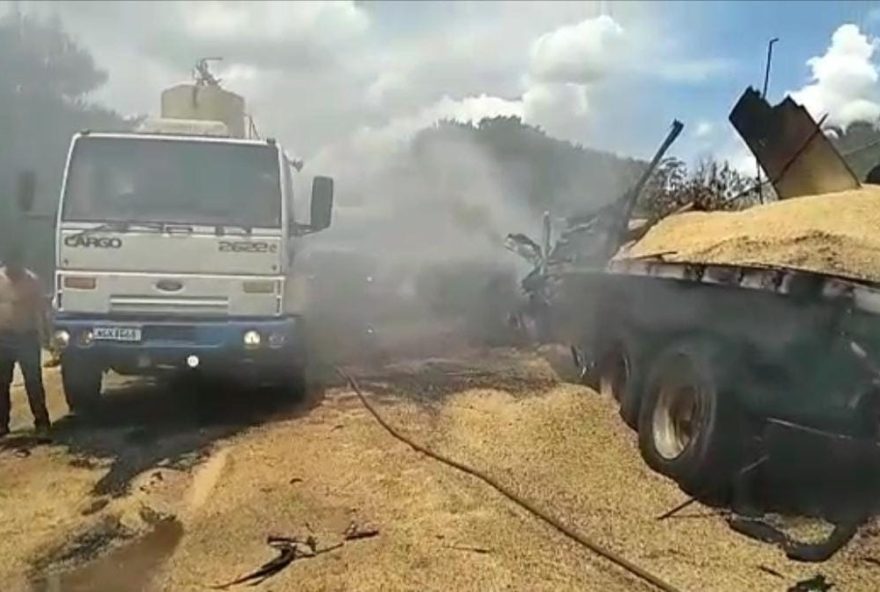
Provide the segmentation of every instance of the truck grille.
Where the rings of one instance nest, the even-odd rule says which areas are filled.
[[[222,297],[166,297],[144,296],[110,296],[110,313],[132,313],[154,315],[177,314],[202,315],[223,315],[228,314],[229,308],[228,298]]]

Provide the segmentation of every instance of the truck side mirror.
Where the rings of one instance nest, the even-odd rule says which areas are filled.
[[[35,193],[36,177],[34,172],[30,170],[26,170],[19,173],[17,181],[17,206],[22,213],[29,213],[33,208]]]
[[[320,176],[316,176],[313,180],[311,197],[310,220],[310,228],[313,232],[325,229],[330,226],[332,215],[334,180],[330,177]]]

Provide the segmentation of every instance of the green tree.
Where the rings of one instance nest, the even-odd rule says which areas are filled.
[[[131,123],[113,112],[90,102],[89,95],[106,81],[106,74],[96,66],[90,54],[79,46],[65,33],[57,19],[41,20],[14,10],[0,19],[0,139],[0,220],[0,244],[23,236],[30,263],[44,275],[51,271],[52,251],[52,226],[67,149],[72,133],[84,129],[120,130],[130,128]],[[34,170],[37,180],[34,213],[23,222],[14,206],[16,179],[22,170]]]
[[[525,124],[517,116],[485,118],[475,125],[450,121],[444,121],[419,133],[413,141],[413,151],[425,171],[448,176],[450,172],[441,170],[449,164],[448,158],[441,162],[436,155],[447,153],[442,147],[474,146],[476,153],[485,157],[482,163],[458,162],[455,174],[460,185],[467,185],[487,164],[491,166],[508,199],[537,213],[550,209],[556,216],[564,216],[593,210],[617,198],[633,183],[644,166],[643,162],[592,149],[549,137],[542,129]]]
[[[655,219],[661,218],[685,206],[691,209],[707,211],[718,210],[733,210],[744,209],[760,202],[754,178],[742,174],[726,162],[720,163],[710,159],[701,160],[691,171],[682,160],[671,157],[662,161],[641,194],[635,215]],[[764,187],[764,193],[767,198],[772,188]]]

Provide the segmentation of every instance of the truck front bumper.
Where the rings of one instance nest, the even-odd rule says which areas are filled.
[[[62,359],[72,357],[131,374],[147,374],[157,370],[188,367],[212,370],[238,372],[243,367],[261,369],[303,367],[306,354],[303,320],[299,317],[280,317],[212,320],[196,319],[187,320],[113,319],[94,316],[59,316],[54,322],[55,340],[62,349]],[[118,333],[107,338],[107,329]],[[120,329],[125,333],[125,340],[120,340]]]

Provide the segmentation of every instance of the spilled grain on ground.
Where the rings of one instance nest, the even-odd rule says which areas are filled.
[[[163,590],[194,590],[249,571],[273,555],[263,542],[267,533],[313,534],[324,544],[336,543],[349,522],[376,524],[382,533],[377,538],[351,543],[332,553],[296,563],[271,580],[271,590],[649,590],[647,586],[558,534],[482,483],[416,453],[390,436],[364,410],[350,391],[335,389],[308,416],[274,424],[235,438],[224,472],[161,576]],[[483,470],[601,544],[626,556],[684,590],[779,590],[820,571],[844,590],[876,590],[878,577],[865,557],[880,556],[880,543],[867,533],[822,567],[789,562],[778,549],[736,535],[706,507],[694,506],[677,519],[657,523],[654,517],[686,498],[674,484],[647,469],[639,458],[633,434],[620,422],[613,404],[585,388],[569,384],[545,385],[530,392],[466,386],[431,403],[412,393],[410,374],[399,389],[388,375],[382,395],[372,395],[386,418],[415,439]],[[783,574],[782,580],[763,568]],[[520,372],[522,360],[512,360]]]

